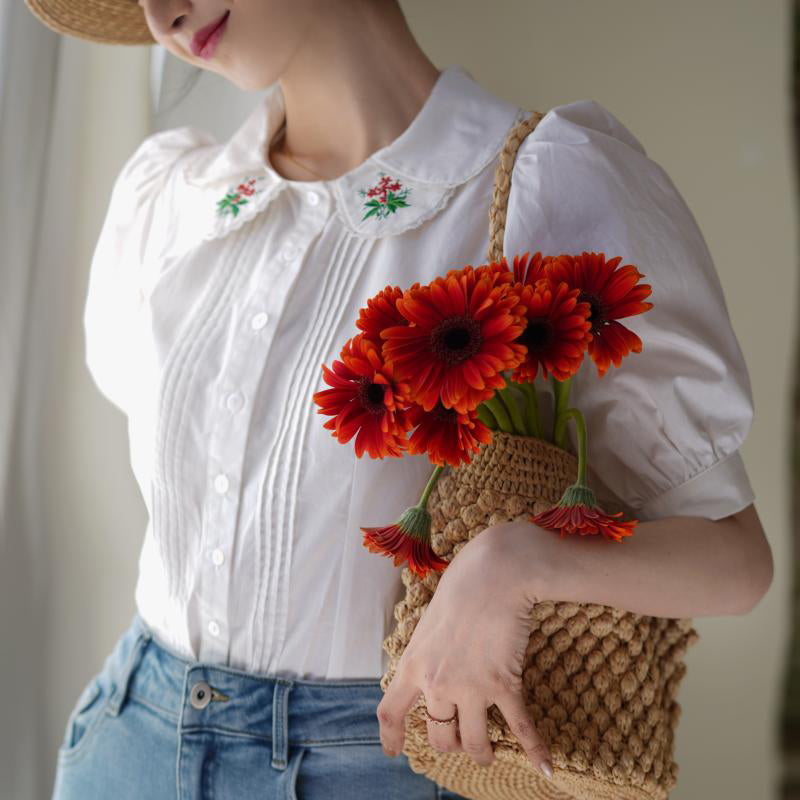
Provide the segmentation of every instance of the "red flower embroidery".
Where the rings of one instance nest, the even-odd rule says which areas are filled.
[[[403,188],[400,181],[392,178],[380,171],[381,178],[376,185],[366,190],[360,188],[359,193],[362,197],[371,198],[363,205],[367,211],[361,221],[371,216],[382,219],[395,212],[398,208],[410,206],[406,200],[411,190],[407,187]]]
[[[217,211],[218,215],[223,215],[229,213],[234,216],[238,215],[241,206],[247,204],[248,200],[246,198],[251,197],[261,189],[255,185],[257,180],[263,180],[263,176],[259,177],[254,177],[244,180],[235,187],[228,190],[223,198],[217,202]]]

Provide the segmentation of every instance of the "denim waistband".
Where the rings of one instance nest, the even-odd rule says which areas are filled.
[[[279,770],[286,767],[288,745],[326,746],[349,743],[380,744],[376,707],[383,695],[379,679],[348,679],[308,680],[251,673],[222,665],[186,660],[160,641],[137,612],[131,625],[119,642],[117,659],[123,666],[110,707],[111,713],[118,713],[123,702],[132,698],[172,717],[183,735],[202,729],[259,738],[272,743],[272,765]]]

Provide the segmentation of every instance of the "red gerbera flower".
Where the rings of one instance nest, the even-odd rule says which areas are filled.
[[[466,267],[457,273],[452,271],[448,276],[436,278],[428,285],[407,290],[397,304],[401,314],[412,324],[387,328],[382,331],[384,358],[393,363],[398,378],[410,383],[412,399],[429,412],[440,400],[444,406],[464,413],[492,395],[495,389],[506,385],[501,371],[516,367],[525,356],[525,347],[513,342],[523,330],[523,310],[509,284],[493,285],[489,273],[478,277],[473,267]]]
[[[645,312],[654,306],[651,302],[643,302],[644,298],[651,294],[652,288],[649,284],[635,285],[644,275],[632,264],[617,267],[622,258],[618,256],[606,262],[604,253],[584,252],[578,256],[562,254],[546,266],[549,278],[557,282],[564,281],[572,288],[580,288],[579,301],[587,301],[592,305],[590,318],[592,338],[588,346],[588,352],[595,363],[600,377],[604,375],[612,362],[619,367],[622,358],[632,352],[641,353],[642,343],[640,337],[616,320],[620,318]]]
[[[413,506],[405,511],[398,522],[388,526],[360,528],[364,534],[363,545],[371,552],[393,558],[394,565],[398,566],[407,561],[410,570],[423,579],[429,570],[443,571],[450,563],[435,554],[430,544],[430,530],[431,520],[429,512],[420,506]]]
[[[484,277],[489,277],[493,286],[501,284],[506,284],[510,285],[514,284],[514,274],[509,267],[506,257],[502,257],[500,261],[494,262],[478,266],[474,271],[477,278]]]
[[[578,301],[579,289],[572,289],[564,282],[556,284],[546,278],[538,279],[535,286],[519,284],[518,288],[521,304],[526,307],[526,327],[516,342],[526,345],[527,351],[525,359],[512,373],[511,379],[520,383],[533,382],[540,366],[545,379],[550,372],[558,380],[566,380],[578,371],[591,338],[590,303]]]
[[[367,306],[360,310],[356,325],[380,350],[383,343],[380,334],[383,329],[388,327],[409,324],[397,308],[397,301],[402,298],[404,291],[399,287],[386,286],[383,290],[367,301]],[[419,286],[418,282],[415,286]]]
[[[355,450],[357,457],[361,457],[366,449],[371,458],[382,458],[386,456],[401,457],[405,448],[405,435],[410,426],[406,415],[404,398],[408,390],[408,385],[395,382],[391,365],[384,363],[377,346],[362,334],[347,341],[341,352],[341,360],[333,361],[333,370],[322,365],[324,380],[333,388],[316,392],[312,399],[320,406],[319,413],[333,416],[324,425],[342,443],[347,443],[356,433]]]
[[[575,484],[565,491],[559,503],[550,509],[530,517],[530,521],[545,529],[560,532],[560,539],[572,534],[586,535],[599,534],[620,543],[623,537],[633,535],[633,529],[639,520],[619,520],[623,513],[607,514],[597,505],[594,494],[588,486]]]
[[[513,272],[515,281],[522,284],[533,285],[540,279],[546,277],[545,269],[546,265],[554,259],[550,256],[542,257],[541,251],[538,251],[531,257],[528,251],[522,255],[515,255],[513,263]]]
[[[471,453],[478,452],[480,443],[488,444],[492,437],[491,431],[478,419],[476,410],[470,410],[462,414],[453,409],[445,408],[440,401],[431,411],[426,411],[419,405],[412,406],[409,410],[409,418],[413,431],[407,444],[409,454],[427,453],[429,460],[436,465],[443,466],[447,462],[454,467],[471,462]]]

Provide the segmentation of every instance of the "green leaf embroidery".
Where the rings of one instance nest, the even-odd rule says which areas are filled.
[[[403,187],[400,181],[380,172],[381,177],[378,183],[367,190],[360,189],[359,194],[364,198],[368,197],[373,198],[365,201],[364,206],[367,211],[361,221],[373,216],[377,219],[385,219],[389,214],[394,213],[400,208],[411,206],[406,200],[411,190],[409,187]]]
[[[257,193],[261,189],[253,187],[257,179],[256,177],[246,178],[236,186],[229,189],[221,200],[217,201],[217,214],[221,216],[229,213],[236,218],[241,207],[249,202],[248,198]]]

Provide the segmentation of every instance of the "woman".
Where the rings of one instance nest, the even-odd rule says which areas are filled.
[[[621,560],[607,548],[567,542],[525,522],[494,526],[462,549],[446,570],[385,695],[378,684],[388,662],[381,648],[403,589],[398,568],[364,549],[358,527],[385,523],[417,500],[431,470],[424,456],[361,461],[329,436],[310,402],[321,372],[352,332],[358,309],[385,285],[427,282],[450,267],[482,262],[488,239],[488,211],[499,151],[510,129],[530,112],[485,91],[462,66],[438,70],[414,40],[396,0],[115,0],[62,3],[28,0],[29,7],[53,30],[106,43],[158,43],[188,63],[217,72],[243,90],[268,90],[234,135],[222,144],[190,125],[150,135],[118,174],[92,264],[85,314],[87,364],[100,390],[129,417],[132,465],[151,515],[141,554],[136,617],[73,708],[59,754],[54,798],[291,797],[304,798],[458,798],[411,768],[402,750],[404,715],[422,691],[431,744],[444,751],[463,750],[482,766],[495,760],[486,730],[486,708],[495,702],[538,770],[552,775],[549,751],[520,695],[520,670],[528,635],[525,612],[535,597],[599,601],[665,617],[737,612],[756,603],[770,582],[771,560],[738,448],[749,431],[753,411],[747,374],[709,255],[681,196],[627,128],[600,104],[586,99],[551,109],[518,149],[505,233],[505,253],[603,251],[622,254],[646,272],[660,301],[636,328],[642,339],[659,341],[657,353],[599,381],[588,371],[575,376],[572,391],[592,433],[591,484],[644,520]],[[620,569],[647,559],[649,581],[625,581]],[[653,396],[662,397],[660,425],[653,424]],[[670,394],[676,372],[683,376],[684,392]],[[646,237],[629,222],[647,219]]]

